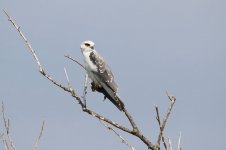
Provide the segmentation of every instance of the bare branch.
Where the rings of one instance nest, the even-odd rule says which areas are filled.
[[[167,111],[165,118],[163,120],[162,127],[161,127],[164,132],[164,130],[165,126],[170,114],[173,107],[175,103],[176,99],[176,97],[172,96],[173,97],[168,96],[170,99],[170,106]]]
[[[38,144],[40,140],[43,133],[45,124],[45,120],[43,120],[41,129],[38,137],[36,141],[34,146],[34,150],[37,150]]]
[[[168,119],[174,104],[176,100],[176,97],[172,96],[169,96],[168,92],[166,92],[167,95],[170,101],[170,105],[164,118],[162,124],[161,124],[160,120],[158,121],[161,125],[160,127],[160,131],[157,142],[157,145],[159,148],[160,144],[161,139],[163,140],[163,144],[164,142],[164,138],[162,138],[163,136],[164,130]],[[165,143],[164,145],[165,149],[167,146],[165,146]],[[159,109],[155,110],[158,111],[158,110]],[[157,113],[158,115],[158,112]]]
[[[178,150],[182,150],[181,143],[181,131],[179,135],[178,146]]]
[[[8,19],[16,29],[25,42],[28,47],[28,48],[31,52],[33,56],[36,61],[39,68],[39,71],[42,73],[44,73],[44,71],[40,62],[37,56],[36,55],[34,50],[31,46],[29,42],[22,32],[21,32],[20,28],[12,19],[5,10],[3,10],[6,15],[7,15]]]
[[[122,141],[122,143],[123,143],[128,146],[131,150],[135,150],[135,148],[124,139],[120,134],[115,131],[112,127],[105,123],[100,120],[100,123],[103,125],[108,129],[114,132]]]
[[[8,135],[9,131],[9,125],[8,124],[9,120],[6,118],[5,113],[4,107],[4,103],[2,101],[2,112],[4,124],[5,130],[6,128],[6,132]],[[7,120],[8,120],[8,121],[7,122]]]
[[[65,57],[73,61],[83,68],[84,69],[86,68],[79,62],[68,55],[65,55]]]
[[[170,96],[167,91],[166,93],[168,97],[171,102],[175,102],[176,101],[176,97],[174,96]]]
[[[69,89],[70,88],[71,88],[70,80],[69,79],[66,68],[64,66],[64,70],[67,81]]]
[[[155,105],[156,114],[157,114],[156,118],[160,129],[160,133],[162,137],[161,123],[159,115],[158,107],[156,106]],[[158,138],[157,144],[160,145],[161,138]]]
[[[156,118],[158,122],[160,130],[160,133],[162,138],[160,138],[158,139],[157,143],[160,147],[160,143],[161,139],[162,139],[163,144],[166,150],[169,149],[167,147],[163,133],[163,130],[161,128],[161,123],[159,113],[158,107],[156,106],[155,105],[156,114],[157,114]]]
[[[88,81],[88,75],[86,72],[85,76],[84,87],[83,92],[83,96],[82,97],[85,105],[86,107],[86,97],[87,93]]]
[[[139,130],[135,122],[130,114],[125,107],[124,112],[125,114],[131,124],[133,128],[133,132],[135,133],[140,131]]]
[[[168,138],[169,150],[172,150],[172,142],[170,138]]]
[[[9,145],[14,149],[12,150],[16,150],[16,146],[15,145],[11,139],[9,127],[11,127],[8,125],[10,125],[9,121],[10,122],[8,118],[6,117],[4,108],[4,104],[2,101],[2,113],[3,117],[4,125],[6,132],[5,130],[6,133],[5,134],[7,138],[6,140],[5,138],[5,143],[7,146],[8,147],[9,147],[7,141],[11,144]]]

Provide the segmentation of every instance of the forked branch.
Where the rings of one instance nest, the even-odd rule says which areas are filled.
[[[162,139],[164,146],[166,150],[168,149],[165,141],[164,135],[164,131],[166,124],[171,112],[174,105],[176,101],[176,97],[174,96],[169,96],[168,92],[166,92],[167,96],[168,97],[170,101],[170,105],[164,118],[163,119],[162,123],[161,124],[159,113],[158,107],[156,105],[155,107],[157,116],[156,117],[157,120],[159,125],[160,131],[158,136],[157,145],[159,147],[160,147],[160,143],[161,139]]]

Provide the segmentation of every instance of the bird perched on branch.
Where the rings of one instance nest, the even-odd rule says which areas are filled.
[[[83,41],[80,47],[83,55],[84,57],[85,67],[86,73],[87,71],[88,77],[92,80],[91,87],[92,91],[97,91],[103,94],[104,94],[104,99],[108,98],[120,111],[123,111],[124,109],[124,104],[121,100],[119,96],[117,95],[117,91],[118,87],[115,81],[114,82],[114,77],[109,66],[107,64],[103,57],[99,54],[97,52],[95,49],[95,45],[94,42],[90,41]]]

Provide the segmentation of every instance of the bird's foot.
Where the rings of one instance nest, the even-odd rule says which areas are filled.
[[[97,86],[93,83],[95,82],[91,82],[91,89],[93,92],[97,90]]]
[[[91,89],[94,93],[96,91],[102,93],[103,93],[103,88],[98,85],[97,85],[93,82],[91,82]]]

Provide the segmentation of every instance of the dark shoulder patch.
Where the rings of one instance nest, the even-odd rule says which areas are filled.
[[[90,59],[93,64],[96,65],[96,61],[94,60],[96,60],[94,52],[91,52],[89,56]]]
[[[95,52],[93,52],[95,51],[91,52],[89,56],[92,63],[97,66],[97,69],[99,73],[103,73],[106,72],[106,66],[104,65],[106,65],[103,58],[101,57],[103,56],[101,56]]]

